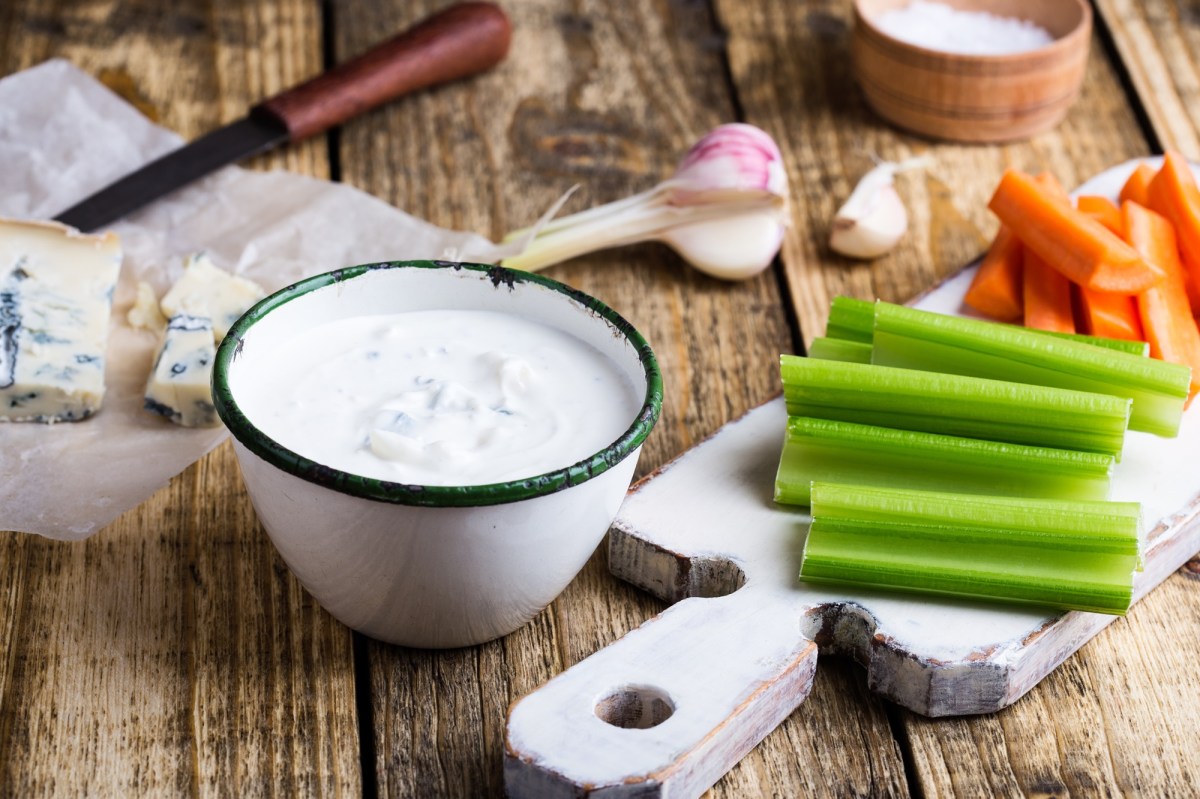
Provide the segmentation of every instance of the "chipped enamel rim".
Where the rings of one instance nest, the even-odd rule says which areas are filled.
[[[244,314],[232,327],[218,349],[212,373],[212,393],[217,412],[234,437],[250,451],[277,468],[305,480],[348,495],[395,504],[435,507],[464,507],[503,504],[555,493],[586,481],[614,467],[640,447],[657,420],[662,408],[662,375],[650,346],[630,323],[598,299],[546,277],[496,266],[438,261],[399,261],[367,264],[345,268],[308,278],[266,297]],[[373,272],[396,269],[433,269],[477,272],[498,288],[530,283],[552,290],[599,317],[634,347],[647,380],[643,403],[630,426],[613,442],[592,456],[571,465],[525,479],[471,486],[428,486],[399,483],[354,474],[317,463],[280,444],[253,424],[239,408],[229,384],[229,372],[251,328],[275,309],[306,294],[349,281]]]

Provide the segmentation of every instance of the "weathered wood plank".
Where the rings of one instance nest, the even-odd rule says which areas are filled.
[[[10,535],[0,535],[0,744],[9,739],[13,715],[6,710],[14,705],[10,693],[14,684],[13,676],[18,650],[15,645],[16,633],[23,609],[26,577],[25,558],[26,538]],[[0,753],[0,775],[6,770],[6,757]]]
[[[1161,147],[1178,150],[1192,160],[1200,159],[1200,70],[1200,42],[1196,35],[1197,28],[1194,7],[1174,0],[1096,0],[1095,5],[1100,23],[1107,28],[1138,99]]]
[[[4,648],[11,664],[3,712],[4,741],[0,741],[0,791],[7,795],[84,794],[90,786],[106,786],[115,793],[179,792],[191,788],[188,682],[179,634],[184,628],[183,603],[173,596],[185,562],[176,556],[179,545],[168,536],[151,533],[133,536],[102,536],[83,546],[62,546],[35,539],[24,541],[22,600]],[[146,506],[125,516],[114,529],[170,530],[172,526],[165,505],[158,512]],[[162,493],[164,500],[181,501],[182,482]]]
[[[927,720],[905,713],[916,771],[929,796],[1002,795],[1017,791],[1030,796],[1181,796],[1194,790],[1196,768],[1200,767],[1195,746],[1200,722],[1187,704],[1195,677],[1182,664],[1194,663],[1200,652],[1196,636],[1178,632],[1195,629],[1199,619],[1196,581],[1178,572],[1135,608],[1127,620],[1117,623],[1051,674],[1036,690],[1015,705],[988,719]]]
[[[853,86],[848,57],[849,3],[736,2],[717,0],[720,21],[729,32],[729,63],[747,120],[764,127],[778,138],[791,170],[795,223],[782,254],[791,303],[798,314],[805,341],[823,332],[829,298],[840,293],[905,301],[975,257],[995,230],[985,204],[1004,166],[1052,171],[1071,186],[1108,166],[1149,151],[1133,111],[1098,41],[1094,42],[1082,97],[1060,127],[1031,141],[1002,147],[967,147],[927,141],[890,129],[871,115]],[[1179,779],[1200,766],[1192,741],[1196,723],[1182,699],[1189,691],[1172,676],[1187,672],[1196,655],[1194,636],[1180,635],[1200,607],[1195,582],[1176,577],[1140,604],[1127,622],[1115,624],[1016,705],[992,717],[929,720],[898,710],[903,743],[915,767],[914,782],[928,796],[1112,794],[1166,795],[1186,784]],[[897,160],[919,152],[930,152],[937,164],[923,176],[902,177],[898,187],[911,212],[911,233],[895,252],[871,264],[852,263],[829,252],[824,242],[831,216],[869,164],[868,153]]]
[[[357,793],[361,784],[350,634],[303,593],[258,526],[228,445],[191,468],[141,506],[86,542],[72,544],[13,534],[0,537],[0,795],[312,795]],[[320,4],[312,0],[267,4],[196,2],[169,5],[135,0],[83,4],[5,3],[0,15],[0,75],[52,58],[65,57],[96,75],[155,119],[190,138],[242,114],[250,102],[322,70]],[[319,140],[258,162],[323,176],[328,174],[327,144]]]
[[[909,795],[900,749],[889,728],[886,704],[867,691],[858,666],[842,658],[821,658],[810,696],[791,717],[747,756],[710,792],[714,797],[787,796],[824,797],[905,797]]]
[[[734,117],[711,19],[703,6],[673,3],[619,4],[545,1],[505,4],[514,22],[513,52],[499,70],[478,80],[403,101],[347,127],[342,136],[342,178],[434,222],[496,236],[530,222],[575,182],[582,184],[572,210],[631,194],[668,175],[681,154],[704,130]],[[378,781],[381,795],[456,795],[469,785],[476,793],[499,794],[504,713],[509,703],[661,610],[661,605],[609,576],[599,553],[567,591],[531,624],[502,641],[459,653],[428,653],[370,645]],[[662,420],[644,450],[639,472],[645,473],[776,391],[774,362],[791,344],[773,275],[732,286],[695,274],[663,247],[647,245],[587,257],[552,269],[547,273],[597,295],[629,318],[652,342],[665,370],[667,396]],[[879,701],[843,693],[835,677],[818,682],[819,712],[797,714],[713,791],[716,796],[810,793],[839,796],[846,785],[875,786],[882,793],[902,793],[902,772]],[[429,2],[372,18],[373,4],[359,0],[334,4],[339,58],[362,48],[380,35],[427,11]],[[832,775],[824,765],[828,727],[844,731],[836,751],[844,770]]]

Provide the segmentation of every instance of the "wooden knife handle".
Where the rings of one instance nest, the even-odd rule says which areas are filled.
[[[473,75],[486,70],[503,60],[508,51],[511,37],[511,24],[501,8],[486,2],[464,2],[443,9],[367,52],[315,78],[281,93],[255,106],[251,113],[273,117],[287,128],[290,140],[297,141],[323,132],[375,107],[414,91]]]

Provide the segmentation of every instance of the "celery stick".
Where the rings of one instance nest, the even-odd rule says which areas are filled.
[[[886,427],[1107,454],[1120,456],[1130,401],[1107,395],[931,372],[782,355],[781,372],[788,414]]]
[[[1148,357],[1150,349],[1148,342],[1117,339],[1082,334],[1040,330],[1012,325],[1007,326],[1030,331],[1045,336],[1097,346],[1116,351],[1128,353],[1141,357]],[[992,324],[1004,324],[996,321]]]
[[[830,338],[867,343],[872,343],[874,324],[874,303],[838,295],[832,302],[826,335]],[[993,321],[991,324],[1000,324],[1040,335],[1082,343],[1141,356],[1149,356],[1149,343],[1142,341],[1131,341],[1080,334],[1037,330]]]
[[[776,481],[775,502],[808,505],[812,481],[983,494],[1072,499],[1097,500],[1107,499],[1113,456],[1100,454],[1022,445],[802,417],[790,417]]]
[[[1125,614],[1132,599],[1132,579],[1139,557],[1138,520],[1140,509],[1136,503],[1091,502],[980,496],[817,483],[812,486],[812,522],[804,548],[800,574],[802,580],[887,588],[904,591],[1031,603],[1058,608]]]
[[[832,300],[826,330],[826,337],[871,344],[874,319],[874,303],[845,296],[837,296]]]
[[[809,357],[820,359],[864,363],[870,363],[872,346],[868,343],[828,337],[818,337],[813,340],[808,349]]]
[[[881,302],[876,305],[872,362],[877,364],[912,369],[924,369],[963,375],[1108,394],[1132,400],[1129,427],[1167,437],[1176,436],[1189,388],[1190,369],[1186,366],[1047,337],[1027,330],[983,321],[939,314]]]

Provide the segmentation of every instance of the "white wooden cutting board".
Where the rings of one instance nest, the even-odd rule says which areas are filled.
[[[694,797],[706,790],[799,705],[810,692],[818,651],[849,654],[865,666],[870,689],[925,716],[990,713],[1014,702],[1115,617],[1077,612],[1055,615],[1037,609],[811,586],[797,580],[808,514],[773,503],[771,495],[787,417],[781,397],[755,409],[633,487],[609,535],[609,560],[612,573],[674,604],[657,617],[563,673],[514,705],[507,726],[505,784],[510,796]],[[1129,433],[1122,460],[1114,472],[1111,499],[1142,502],[1146,568],[1135,579],[1135,600],[1151,590],[1200,548],[1200,402],[1185,415],[1179,438],[1166,440],[1140,433]],[[968,270],[920,300],[918,306],[957,313],[970,276]],[[1114,195],[1133,165],[1128,163],[1102,174],[1079,190]]]

